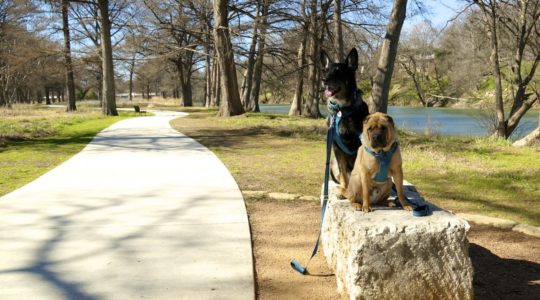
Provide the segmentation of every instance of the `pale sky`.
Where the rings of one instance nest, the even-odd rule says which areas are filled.
[[[405,21],[404,28],[402,28],[406,31],[414,25],[420,22],[425,19],[429,19],[435,27],[440,29],[445,26],[447,22],[451,19],[467,6],[466,1],[462,0],[428,0],[422,2],[425,6],[428,9],[429,13],[423,16],[419,15],[412,18],[408,17]]]

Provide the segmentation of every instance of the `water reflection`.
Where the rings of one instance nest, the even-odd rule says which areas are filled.
[[[415,107],[406,107],[390,106],[388,110],[389,114],[393,117],[398,127],[418,133],[422,133],[455,136],[484,136],[488,135],[489,118],[485,111],[478,109],[431,108]],[[518,138],[524,136],[538,126],[538,111],[531,111],[524,116],[514,134],[512,138]],[[272,105],[260,105],[261,112],[267,112],[283,114],[287,114],[289,110],[289,105],[277,104]],[[325,106],[320,106],[321,113],[325,116],[328,112]]]

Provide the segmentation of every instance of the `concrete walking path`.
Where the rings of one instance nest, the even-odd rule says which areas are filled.
[[[252,254],[249,225],[242,195],[230,173],[214,154],[202,145],[172,129],[168,121],[185,114],[169,112],[155,112],[156,116],[133,118],[118,122],[102,132],[81,152],[66,162],[26,186],[0,198],[0,299],[255,299]]]

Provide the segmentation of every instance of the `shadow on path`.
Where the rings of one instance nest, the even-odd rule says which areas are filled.
[[[471,242],[469,250],[474,269],[474,299],[481,299],[489,300],[500,299],[527,299],[536,300],[540,298],[540,264],[523,260],[501,258],[485,248]]]

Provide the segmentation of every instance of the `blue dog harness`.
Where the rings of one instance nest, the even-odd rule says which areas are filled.
[[[375,176],[372,180],[376,182],[384,182],[388,180],[388,173],[390,164],[392,157],[398,148],[398,143],[394,142],[390,149],[387,151],[380,151],[376,152],[364,145],[364,150],[368,153],[375,157],[378,161],[380,166],[378,171]]]
[[[357,101],[355,106],[351,109],[347,109],[338,105],[337,103],[328,102],[328,107],[331,114],[335,114],[333,118],[335,123],[333,127],[334,131],[332,140],[336,143],[340,150],[349,155],[354,155],[357,153],[357,149],[351,149],[346,146],[343,142],[339,131],[340,129],[340,123],[342,118],[347,117],[354,113],[360,105],[361,105],[362,101]],[[354,90],[353,95],[354,99],[357,99],[358,95],[358,90]],[[360,132],[359,139],[362,137]]]

